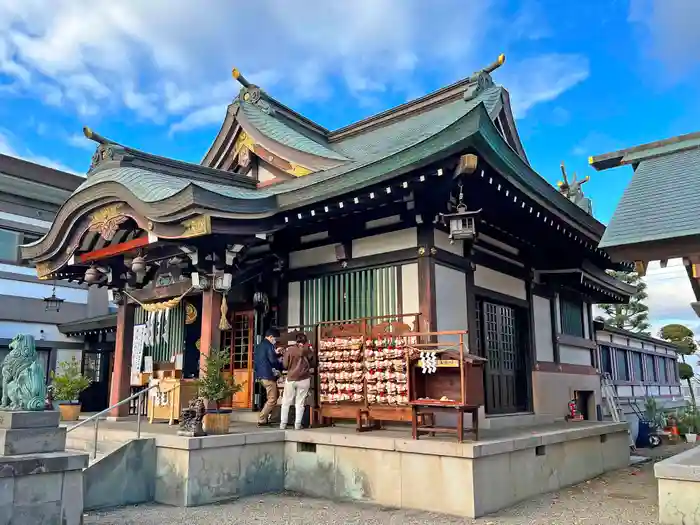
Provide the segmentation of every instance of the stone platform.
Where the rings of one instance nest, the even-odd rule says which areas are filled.
[[[323,498],[360,501],[392,507],[446,513],[464,517],[477,517],[496,511],[533,496],[578,483],[629,464],[629,443],[626,424],[587,422],[563,423],[485,432],[478,442],[458,443],[450,436],[423,437],[417,441],[411,440],[409,428],[398,427],[361,434],[355,432],[354,425],[296,431],[258,428],[250,424],[234,422],[229,435],[192,438],[176,436],[174,427],[156,424],[143,426],[142,437],[156,439],[155,502],[180,506],[204,505],[250,495],[287,490]],[[102,439],[124,439],[131,431],[133,423],[105,423],[99,427]]]
[[[700,525],[700,447],[695,447],[658,463],[654,465],[654,469],[658,484],[659,500],[659,523],[663,525]]]
[[[65,452],[66,429],[59,427],[59,413],[55,411],[37,412],[12,412],[0,411],[0,524],[25,525],[78,525],[82,523],[83,509],[83,468],[87,466],[88,455]]]

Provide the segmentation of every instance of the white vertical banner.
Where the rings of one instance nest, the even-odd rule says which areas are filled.
[[[140,385],[139,375],[141,371],[144,349],[148,327],[144,324],[134,326],[133,334],[132,349],[131,374],[131,385]]]

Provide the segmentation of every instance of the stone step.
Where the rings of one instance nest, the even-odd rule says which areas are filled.
[[[103,454],[98,452],[97,456],[93,459],[91,456],[89,459],[88,467],[95,463],[97,461],[106,456],[106,454]],[[66,451],[69,452],[73,452],[83,454],[87,453],[90,454],[92,453],[81,449],[71,449],[67,448]]]
[[[85,453],[92,453],[94,446],[93,437],[88,438],[81,436],[74,436],[69,433],[66,440],[66,449],[78,451]],[[97,448],[98,454],[104,455],[116,450],[129,440],[119,441],[102,439],[98,439],[97,444]]]

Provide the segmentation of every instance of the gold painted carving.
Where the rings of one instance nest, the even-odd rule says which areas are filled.
[[[211,220],[209,215],[200,215],[191,219],[185,220],[181,224],[184,229],[181,237],[184,238],[194,237],[211,234]]]
[[[309,174],[313,171],[307,168],[296,164],[290,163],[291,165],[291,169],[287,172],[297,177],[304,176]]]
[[[52,270],[50,262],[40,262],[35,265],[37,276],[40,280],[47,280],[52,272]]]
[[[119,225],[125,222],[129,218],[120,211],[123,204],[119,203],[104,207],[94,212],[90,217],[89,231],[94,232],[98,232],[105,241],[111,241],[119,229]]]

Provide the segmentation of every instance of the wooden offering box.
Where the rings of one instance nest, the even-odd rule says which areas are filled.
[[[411,376],[413,396],[410,403],[412,407],[412,431],[414,439],[418,439],[421,434],[429,434],[433,435],[437,432],[456,433],[459,442],[463,441],[464,413],[470,413],[472,417],[472,431],[478,440],[478,410],[484,403],[483,365],[486,359],[469,354],[465,351],[466,331],[425,334],[421,341],[425,341],[425,335],[444,340],[439,342],[420,342],[415,345],[421,352],[420,358],[411,360]],[[435,425],[435,416],[436,412],[456,413],[456,427],[439,427]],[[448,336],[453,341],[445,341]]]
[[[182,409],[187,407],[190,400],[197,396],[198,389],[196,380],[181,379],[180,375],[181,371],[177,370],[168,370],[166,371],[158,371],[154,373],[157,377],[151,380],[151,384],[156,381],[159,382],[159,387],[153,389],[149,392],[147,406],[147,411],[149,423],[153,423],[154,419],[168,420],[169,425],[173,425],[179,418]]]

